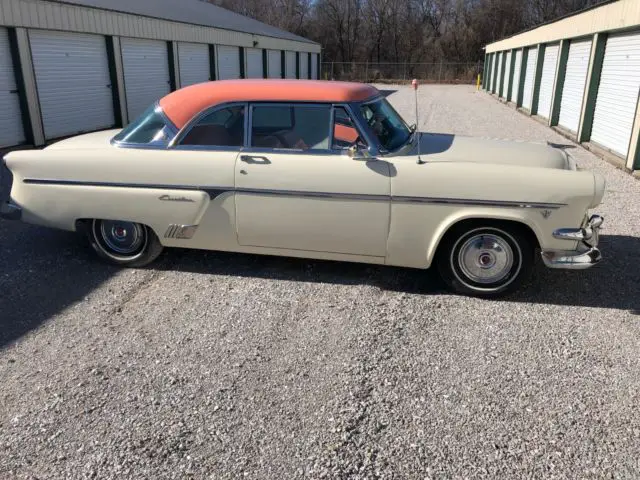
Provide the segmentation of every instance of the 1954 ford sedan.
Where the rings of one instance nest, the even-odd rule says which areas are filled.
[[[600,204],[606,187],[602,175],[580,170],[563,151],[542,145],[416,132],[414,125],[409,127],[375,88],[363,84],[291,80],[239,80],[210,82],[183,88],[162,98],[123,130],[92,133],[62,140],[42,150],[12,151],[3,159],[13,176],[10,200],[1,206],[2,217],[67,230],[85,230],[95,251],[106,260],[124,266],[138,267],[152,262],[166,246],[360,262],[427,269],[434,264],[453,291],[478,296],[498,296],[514,289],[529,276],[538,250],[548,268],[584,269],[601,261],[597,235],[603,218],[586,212]]]

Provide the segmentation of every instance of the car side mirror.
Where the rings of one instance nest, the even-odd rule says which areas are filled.
[[[373,158],[370,153],[368,149],[364,147],[356,145],[352,145],[347,149],[347,153],[350,158],[354,160],[361,161],[367,161]]]

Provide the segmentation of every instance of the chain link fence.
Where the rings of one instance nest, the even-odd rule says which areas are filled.
[[[482,62],[466,63],[441,62],[435,63],[403,63],[381,62],[323,62],[321,66],[321,78],[328,80],[358,81],[368,83],[401,83],[411,81],[414,77],[425,83],[476,84],[478,74],[482,73]]]

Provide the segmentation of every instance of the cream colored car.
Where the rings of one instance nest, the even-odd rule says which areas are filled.
[[[363,84],[289,80],[240,80],[211,82],[187,87],[166,96],[123,130],[97,132],[62,140],[42,150],[14,151],[3,158],[13,177],[10,201],[2,206],[2,217],[67,230],[85,229],[96,252],[108,261],[125,266],[143,266],[155,259],[166,246],[360,262],[426,269],[435,264],[447,284],[456,292],[480,296],[498,296],[514,289],[528,277],[538,250],[547,267],[583,270],[599,262],[598,231],[603,218],[586,213],[601,202],[606,186],[602,175],[579,170],[563,151],[540,145],[417,132],[401,118],[375,88]]]

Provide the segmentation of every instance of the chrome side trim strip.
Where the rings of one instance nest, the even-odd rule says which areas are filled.
[[[252,188],[241,188],[237,189],[232,187],[192,185],[148,184],[108,182],[92,182],[69,180],[34,179],[28,178],[22,181],[29,184],[82,186],[133,188],[183,190],[199,190],[207,192],[212,199],[224,193],[230,192],[260,195],[297,197],[306,198],[319,198],[346,199],[360,201],[389,201],[397,203],[407,203],[449,205],[482,206],[509,208],[557,209],[567,205],[560,203],[543,203],[520,201],[509,201],[470,199],[408,196],[396,196],[369,194],[361,194],[309,191],[264,189]]]

